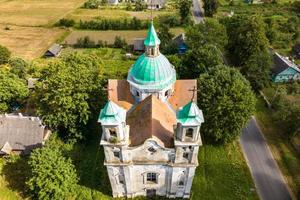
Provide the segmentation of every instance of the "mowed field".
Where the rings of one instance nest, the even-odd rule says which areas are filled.
[[[5,30],[5,25],[0,25],[0,45],[6,46],[12,53],[13,56],[21,57],[27,60],[31,60],[42,55],[47,48],[56,41],[56,39],[60,37],[65,31],[65,30],[57,28],[30,27],[13,26],[9,26],[11,30]]]
[[[81,6],[85,0],[26,0],[0,0],[0,24],[6,24],[22,26],[46,26],[50,25],[54,23],[59,19],[71,12],[76,8]]]
[[[96,18],[105,19],[114,19],[131,18],[136,17],[142,20],[150,19],[151,13],[149,10],[141,11],[129,11],[117,9],[85,9],[79,8],[67,15],[67,18],[76,20],[77,21],[83,20],[83,21],[87,20],[91,20]],[[168,11],[153,11],[153,17],[157,17],[159,15],[174,14],[174,12]]]
[[[137,38],[142,38],[146,37],[147,31],[148,30],[128,31],[84,31],[76,30],[78,31],[74,31],[65,39],[65,43],[71,45],[76,43],[77,39],[82,37],[89,36],[90,39],[96,42],[99,40],[105,41],[109,44],[113,43],[116,36],[121,36],[121,37],[126,39],[126,41],[130,44],[132,44],[134,39]],[[174,35],[177,35],[184,32],[184,28],[172,28],[171,31]]]

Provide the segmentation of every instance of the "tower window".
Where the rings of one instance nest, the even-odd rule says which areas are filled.
[[[136,96],[138,96],[139,98],[140,95],[138,91],[136,91]]]
[[[192,128],[188,128],[186,131],[186,137],[193,138],[193,129]]]
[[[117,133],[115,128],[111,128],[109,129],[110,137],[117,137]]]
[[[185,178],[184,174],[183,176],[182,174],[179,178],[178,185],[180,186],[184,186]]]
[[[167,97],[169,93],[169,91],[168,89],[165,93],[166,98]]]
[[[114,157],[119,158],[120,158],[120,151],[115,151],[113,152],[114,156]]]
[[[157,174],[155,173],[147,173],[147,183],[157,183]]]
[[[188,152],[184,152],[183,154],[183,158],[184,158],[188,160],[189,158],[189,153]]]

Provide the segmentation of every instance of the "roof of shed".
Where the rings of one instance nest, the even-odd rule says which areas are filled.
[[[53,54],[54,55],[58,55],[62,49],[62,46],[60,44],[54,43],[47,51]]]
[[[42,124],[41,120],[37,117],[32,117],[24,116],[16,114],[4,114],[0,116],[0,149],[8,142],[13,150],[20,150],[31,149],[38,145],[42,144],[44,137],[44,131],[45,127]]]
[[[273,61],[274,67],[273,65],[272,71],[274,74],[278,74],[287,69],[291,67],[292,68],[300,73],[300,69],[295,65],[297,64],[295,64],[286,58],[282,56],[277,53],[276,53],[274,54],[273,55]]]

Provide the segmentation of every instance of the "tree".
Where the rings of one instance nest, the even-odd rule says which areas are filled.
[[[121,36],[116,36],[114,42],[113,46],[116,48],[121,48],[126,49],[128,45],[127,44],[126,40],[125,39],[120,37]]]
[[[61,152],[58,148],[54,148],[44,147],[46,148],[37,149],[32,152],[28,163],[31,169],[31,174],[29,179],[26,183],[30,191],[36,199],[45,200],[57,200],[66,199],[72,195],[75,191],[77,184],[78,180],[74,165],[72,164],[71,160],[64,157]]]
[[[222,57],[222,53],[216,46],[212,45],[205,45],[195,49],[188,50],[182,59],[182,66],[179,70],[180,77],[185,78],[195,78],[199,77],[200,74],[203,73],[207,72],[210,68],[214,67],[223,63]]]
[[[24,79],[25,79],[26,75],[26,70],[28,66],[28,63],[22,59],[20,58],[12,58],[9,60],[10,70],[11,72],[19,77],[19,78]]]
[[[174,34],[172,34],[169,30],[169,26],[164,24],[162,24],[159,26],[158,33],[158,37],[159,37],[161,41],[160,48],[161,52],[165,54],[174,54],[178,52],[178,48],[176,44],[173,41]]]
[[[0,65],[5,64],[9,61],[11,54],[11,52],[5,47],[0,45]]]
[[[192,48],[197,48],[201,47],[206,44],[212,44],[216,46],[223,51],[228,42],[228,39],[225,26],[218,22],[218,20],[210,18],[206,18],[205,23],[200,23],[196,25],[191,27],[188,29],[186,34],[188,47],[194,49]]]
[[[191,19],[191,14],[192,0],[178,0],[178,1],[177,5],[178,3],[179,12],[181,19],[181,23],[184,24],[190,23]]]
[[[265,80],[269,78],[271,66],[271,58],[269,52],[269,44],[264,30],[265,25],[261,17],[257,16],[236,16],[229,18],[225,22],[229,39],[227,50],[228,50],[231,62],[236,66],[240,67],[243,74],[251,81],[251,85],[257,90],[261,89],[263,87],[269,82]]]
[[[74,140],[82,137],[86,125],[91,116],[93,109],[100,109],[93,107],[92,102],[96,101],[100,96],[102,78],[101,77],[101,62],[98,57],[92,54],[86,55],[87,54],[72,53],[74,54],[69,54],[58,61],[51,62],[47,68],[43,71],[39,81],[36,86],[37,100],[37,113],[42,116],[45,123],[53,129],[59,132],[68,139]]]
[[[16,75],[12,73],[5,69],[0,69],[0,113],[9,112],[13,110],[13,108],[21,106],[20,105],[28,95],[29,92],[27,87],[24,81],[16,76]]]
[[[141,11],[145,9],[145,7],[141,0],[136,0],[135,5],[135,11]]]
[[[213,17],[213,15],[217,13],[218,5],[218,1],[216,0],[204,0],[204,7],[205,15],[209,17]]]
[[[236,69],[222,65],[217,67],[209,69],[207,73],[201,74],[198,80],[198,87],[200,91],[198,94],[198,102],[200,107],[203,111],[205,119],[202,132],[204,133],[207,138],[211,139],[215,142],[223,143],[227,143],[232,141],[240,135],[241,131],[255,110],[255,96],[251,90],[249,82],[244,78],[240,72]]]

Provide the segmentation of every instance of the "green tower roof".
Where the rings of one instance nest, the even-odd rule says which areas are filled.
[[[160,44],[161,42],[157,35],[157,34],[154,27],[153,22],[151,22],[148,32],[146,39],[144,41],[144,45],[147,46],[155,46]]]
[[[137,60],[129,71],[127,80],[138,88],[143,89],[162,89],[169,85],[174,83],[176,80],[176,72],[175,70],[168,60],[163,54],[159,54],[158,56],[154,57],[149,57],[144,54],[143,54]]]
[[[101,111],[98,120],[98,122],[100,122],[104,125],[116,125],[126,121],[126,110],[120,107],[116,104],[110,100],[109,100]]]
[[[191,102],[187,104],[177,112],[177,121],[183,124],[184,125],[198,125],[204,122],[203,115],[202,111],[200,110],[196,104],[192,101]]]

